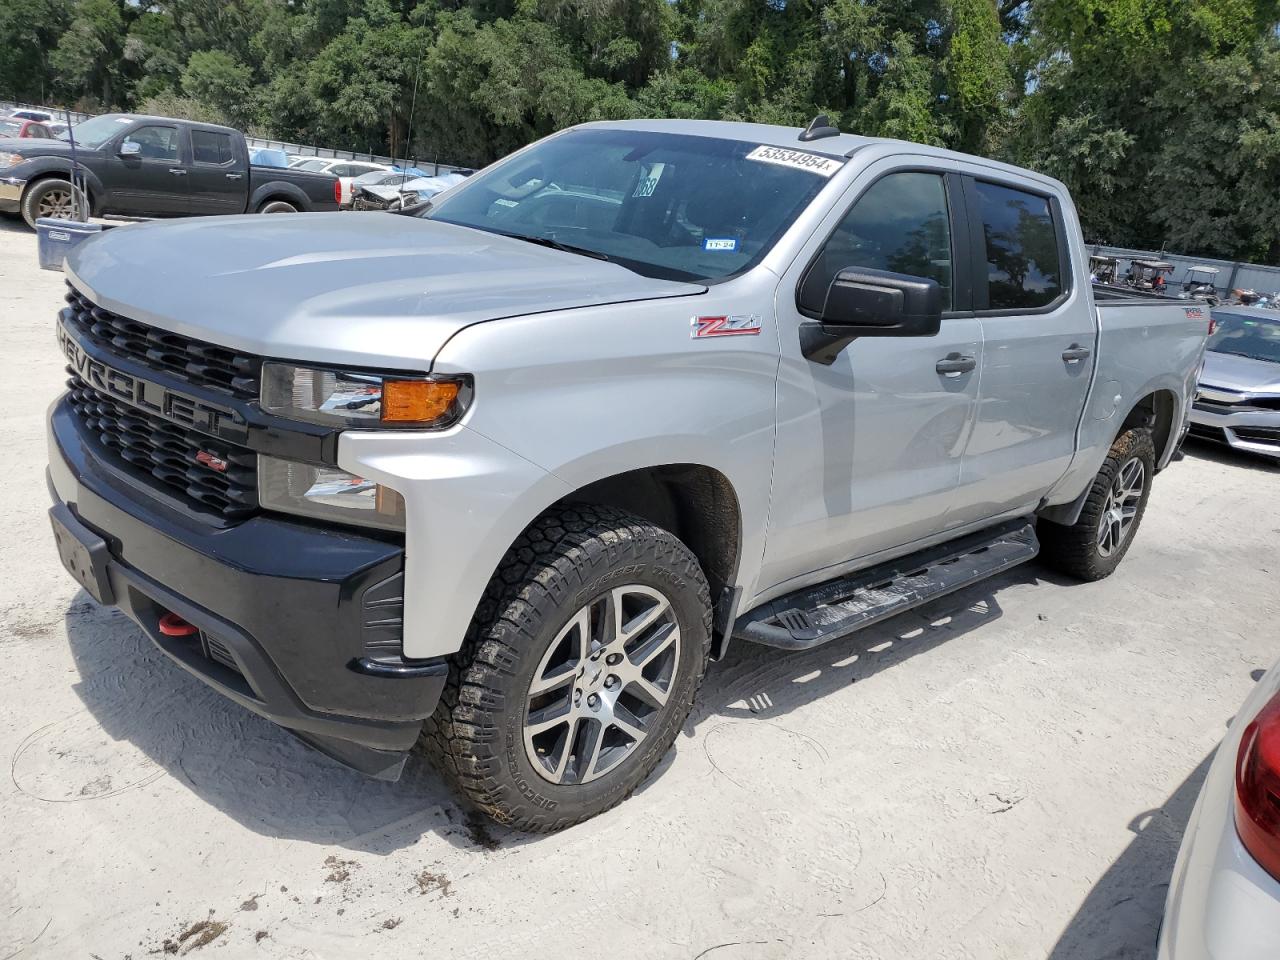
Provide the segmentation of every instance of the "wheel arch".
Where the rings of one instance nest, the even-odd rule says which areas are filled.
[[[30,191],[40,183],[52,179],[71,180],[72,170],[68,164],[66,167],[48,166],[29,176],[23,188],[22,197],[20,201],[20,209]],[[86,172],[83,183],[89,202],[91,215],[98,213],[102,194],[98,179],[90,173]]]
[[[311,210],[312,204],[305,192],[298,186],[282,181],[271,181],[257,187],[252,194],[247,205],[247,210],[256,214],[268,203],[279,201],[287,202],[304,212]]]
[[[1147,393],[1135,402],[1125,417],[1116,433],[1116,437],[1131,427],[1144,426],[1151,428],[1156,452],[1156,470],[1160,470],[1168,463],[1178,438],[1174,426],[1177,421],[1178,405],[1177,394],[1170,388],[1157,388]]]
[[[671,532],[689,547],[699,561],[710,587],[713,606],[714,658],[720,657],[732,612],[734,590],[742,551],[742,513],[736,490],[726,474],[708,465],[688,462],[656,465],[629,470],[586,483],[560,499],[559,503],[581,502],[610,506],[633,513]]]

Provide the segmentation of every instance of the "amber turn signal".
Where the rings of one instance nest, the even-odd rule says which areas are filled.
[[[458,396],[460,387],[459,383],[450,381],[400,380],[388,380],[382,383],[381,420],[388,423],[428,423],[438,420],[447,414]]]

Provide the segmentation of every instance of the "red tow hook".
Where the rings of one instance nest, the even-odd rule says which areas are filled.
[[[158,627],[161,634],[171,637],[189,637],[199,632],[197,627],[189,623],[173,612],[166,612],[159,618]]]

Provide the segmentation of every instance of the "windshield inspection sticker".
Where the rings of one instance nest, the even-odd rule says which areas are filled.
[[[779,147],[760,145],[746,155],[746,159],[804,170],[829,178],[843,166],[843,162],[837,159],[816,154]]]
[[[761,319],[757,314],[748,315],[710,316],[694,316],[691,321],[691,339],[727,336],[759,335],[761,328]]]
[[[704,238],[703,247],[704,251],[721,251],[732,252],[736,250],[737,242],[736,238],[708,238]]]

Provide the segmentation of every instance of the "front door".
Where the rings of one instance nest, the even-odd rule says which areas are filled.
[[[110,184],[106,212],[142,217],[186,215],[189,211],[188,165],[184,160],[178,126],[146,124],[134,128],[115,144],[106,163],[106,183]],[[121,149],[128,143],[136,144],[139,150],[131,155],[121,155]]]
[[[777,306],[782,342],[773,492],[761,591],[798,579],[821,579],[872,555],[905,546],[942,531],[959,482],[962,458],[975,415],[982,350],[981,325],[966,312],[968,292],[957,279],[956,238],[964,223],[960,179],[944,167],[895,169],[893,160],[873,165],[850,189],[848,198],[816,233],[822,238],[801,254],[778,288]],[[936,279],[943,288],[945,311],[939,334],[931,337],[865,337],[854,341],[828,366],[809,361],[799,352],[798,324],[817,316],[835,273],[849,267],[869,267]]]
[[[1072,277],[1066,227],[1059,203],[1051,196],[976,176],[964,178],[974,262],[974,307],[981,324],[984,345],[978,415],[965,455],[957,501],[950,517],[954,524],[968,523],[1033,509],[1053,484],[1064,475],[1074,453],[1077,429],[1087,398],[1095,360],[1095,314],[1081,285],[1088,279]]]

